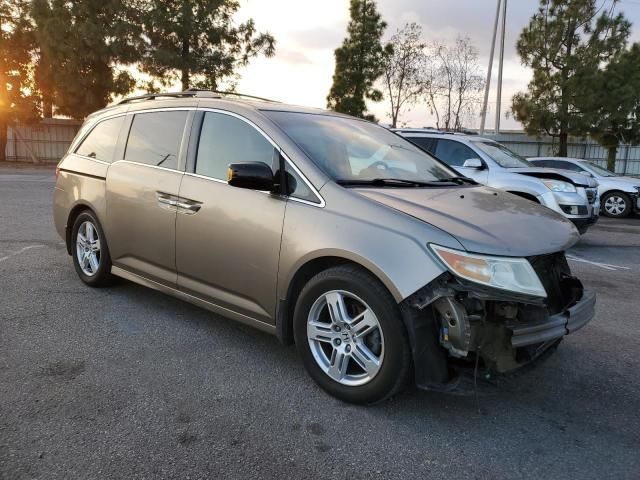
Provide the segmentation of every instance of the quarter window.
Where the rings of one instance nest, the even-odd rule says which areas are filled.
[[[226,180],[228,165],[232,163],[243,162],[262,162],[272,166],[274,157],[274,146],[252,126],[234,116],[206,111],[203,121],[197,154],[195,173],[221,180]]]
[[[288,163],[285,163],[285,170],[287,178],[287,192],[290,197],[308,201],[314,203],[319,203],[319,200],[308,185]]]
[[[120,130],[124,121],[125,116],[120,116],[103,121],[97,124],[82,142],[75,152],[76,154],[107,162],[112,162]]]
[[[184,111],[162,111],[135,115],[132,124],[125,153],[125,160],[133,161],[139,163],[173,169],[177,169],[178,155],[188,112]]]

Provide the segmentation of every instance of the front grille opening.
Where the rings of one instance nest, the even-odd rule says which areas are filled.
[[[582,287],[578,279],[572,276],[567,260],[563,252],[558,252],[553,254],[530,257],[529,261],[539,277],[547,293],[547,307],[551,315],[559,313],[563,311],[574,303],[580,298]]]

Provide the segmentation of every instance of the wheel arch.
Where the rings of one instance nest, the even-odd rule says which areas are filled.
[[[68,255],[72,255],[72,237],[71,239],[73,225],[76,219],[82,212],[86,211],[90,211],[97,218],[101,225],[103,224],[97,213],[96,209],[89,204],[85,202],[80,201],[73,206],[70,210],[68,215],[65,227],[65,242]],[[103,226],[103,233],[106,238],[106,234]]]
[[[402,295],[387,276],[364,259],[358,260],[332,253],[318,256],[308,259],[298,267],[287,284],[285,298],[280,298],[277,306],[276,325],[277,336],[282,343],[288,345],[293,343],[293,315],[298,296],[308,281],[320,272],[339,265],[352,265],[363,269],[379,281],[391,294],[398,303],[402,300]]]
[[[506,192],[534,202],[540,204],[540,202],[536,196],[530,193],[519,191],[509,190]]]

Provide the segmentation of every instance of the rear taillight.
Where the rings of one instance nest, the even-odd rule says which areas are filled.
[[[57,165],[55,171],[55,177],[57,181],[60,173],[60,169]]]

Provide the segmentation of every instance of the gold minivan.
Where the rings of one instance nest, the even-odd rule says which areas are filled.
[[[482,373],[483,378],[517,369],[551,351],[564,337],[585,325],[594,315],[595,296],[572,275],[563,252],[580,238],[575,227],[558,213],[518,197],[476,184],[384,127],[337,113],[206,91],[190,90],[171,94],[153,94],[128,99],[89,116],[57,169],[53,217],[81,280],[91,287],[106,286],[114,275],[150,287],[274,334],[285,344],[295,343],[306,369],[320,386],[342,400],[357,403],[378,403],[410,383],[427,390],[452,390],[464,375]]]

